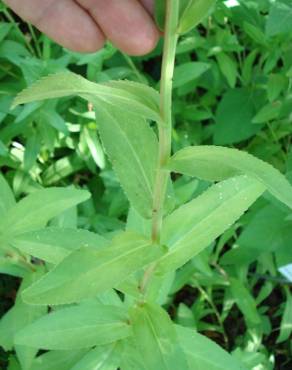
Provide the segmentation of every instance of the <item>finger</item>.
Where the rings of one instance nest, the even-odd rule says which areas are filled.
[[[93,52],[101,48],[104,42],[104,35],[97,25],[87,12],[72,0],[4,0],[17,14],[25,20],[35,25],[41,31],[45,33],[54,40],[65,47],[80,52]]]
[[[77,0],[77,2],[89,12],[98,24],[106,36],[113,44],[126,53],[133,55],[142,55],[151,51],[155,46],[159,37],[158,31],[151,17],[139,1],[135,0]]]
[[[145,9],[151,14],[153,14],[154,10],[154,0],[140,0]]]

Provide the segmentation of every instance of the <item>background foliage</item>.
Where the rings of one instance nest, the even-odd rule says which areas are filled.
[[[34,103],[10,109],[15,94],[41,77],[68,69],[95,82],[124,79],[145,82],[154,87],[158,87],[161,62],[161,42],[149,56],[130,58],[109,45],[95,54],[81,55],[63,49],[14,16],[1,2],[0,4],[0,167],[17,200],[48,186],[75,186],[89,190],[92,196],[77,207],[78,200],[68,204],[72,206],[51,222],[51,226],[77,227],[97,232],[105,237],[125,228],[129,205],[100,143],[94,114],[91,106],[77,97]],[[292,180],[291,130],[292,126],[292,5],[289,0],[251,0],[239,1],[218,1],[215,12],[203,24],[180,39],[177,52],[174,86],[174,121],[173,138],[175,151],[189,145],[216,144],[242,149],[272,164]],[[279,269],[292,263],[292,224],[291,211],[268,195],[256,202],[246,214],[207,249],[178,271],[169,295],[162,298],[162,302],[176,323],[186,327],[195,328],[241,359],[248,369],[259,370],[277,369],[288,370],[292,365],[292,311],[291,278],[280,274]],[[0,259],[0,315],[4,314],[12,306],[19,284],[23,263],[1,250]],[[178,175],[174,180],[174,190],[170,200],[175,206],[195,197],[209,186],[209,182]],[[1,369],[18,369],[15,353],[2,351],[0,357]]]

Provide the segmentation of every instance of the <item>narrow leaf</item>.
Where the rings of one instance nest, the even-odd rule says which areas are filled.
[[[164,252],[164,248],[156,245],[151,245],[151,242],[144,238],[132,233],[124,233],[115,238],[111,246],[96,251],[88,248],[82,248],[72,253],[40,280],[23,292],[23,297],[25,301],[33,304],[61,304],[77,302],[87,298],[93,297],[97,294],[106,290],[114,287],[120,283],[133,273],[141,268],[162,256]]]
[[[43,78],[19,94],[14,101],[13,107],[18,105],[48,99],[70,96],[79,96],[94,103],[98,102],[101,106],[103,102],[108,103],[114,106],[122,106],[125,110],[144,117],[158,121],[160,120],[159,114],[158,103],[159,95],[150,87],[144,86],[140,88],[138,83],[131,82],[132,90],[123,87],[123,83],[116,83],[98,84],[91,82],[76,74],[69,72],[63,72]],[[151,101],[151,105],[147,106],[147,101]],[[136,90],[132,87],[138,86]]]
[[[46,225],[49,220],[66,210],[88,199],[90,195],[87,191],[73,189],[57,188],[50,188],[42,190],[38,190],[23,199],[12,208],[8,212],[3,223],[0,226],[0,230],[7,235],[17,235],[22,233],[40,228]]]
[[[103,247],[109,244],[108,241],[99,235],[86,230],[54,227],[46,227],[46,228],[18,235],[10,241],[10,244],[21,251],[50,263],[57,264],[70,254],[73,251],[85,247],[96,249]]]
[[[36,321],[16,334],[15,343],[32,347],[50,350],[63,350],[89,348],[95,345],[101,345],[117,341],[117,340],[128,337],[131,333],[131,329],[127,322],[127,314],[123,309],[112,306],[104,306],[92,301],[80,305],[62,309],[47,315]]]
[[[157,139],[153,131],[148,125],[144,119],[129,114],[123,109],[119,109],[103,103],[103,106],[96,106],[97,120],[99,125],[101,138],[105,148],[106,152],[110,158],[123,188],[132,205],[140,214],[146,218],[150,218],[152,214],[153,194],[154,181],[158,155],[158,146]]]
[[[169,251],[160,261],[157,271],[164,272],[177,269],[200,252],[209,245],[235,222],[265,190],[265,187],[257,181],[245,176],[241,176],[235,178],[229,179],[213,186],[204,193],[195,199],[179,208],[166,218],[164,222],[162,234],[162,244],[169,246]]]
[[[291,208],[292,208],[292,187],[283,174],[269,164],[245,152],[234,149],[216,146],[194,146],[185,148],[174,155],[169,164],[168,168],[173,171],[196,177],[210,181],[218,181],[241,174],[245,174],[256,179],[260,182],[278,199]]]

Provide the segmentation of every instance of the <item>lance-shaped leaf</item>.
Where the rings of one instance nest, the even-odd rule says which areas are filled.
[[[179,326],[176,326],[176,328],[180,344],[187,357],[188,364],[190,369],[223,370],[247,370],[245,366],[242,363],[225,351],[214,342],[190,329]]]
[[[184,353],[179,345],[175,328],[168,314],[159,306],[154,304],[147,303],[142,306],[138,306],[131,311],[131,321],[133,328],[135,343],[143,359],[146,369],[173,370],[181,369],[188,370],[188,368]]]
[[[24,198],[8,211],[3,222],[0,226],[0,231],[6,235],[17,235],[29,231],[35,230],[46,225],[49,220],[66,210],[86,200],[90,197],[90,193],[86,191],[74,189],[56,188],[47,188],[49,189],[38,190]]]
[[[181,17],[179,24],[178,33],[181,34],[188,32],[193,28],[197,26],[209,13],[211,9],[212,9],[216,2],[216,0],[190,0]]]
[[[157,139],[153,131],[143,118],[131,115],[124,109],[117,108],[107,104],[96,106],[97,121],[99,125],[100,133],[106,152],[110,158],[123,188],[133,207],[145,218],[150,218],[152,213],[153,195],[153,191],[156,166],[157,168],[158,148]]]
[[[127,111],[156,121],[160,120],[158,104],[159,100],[159,94],[149,87],[133,82],[111,82],[103,84],[93,83],[78,75],[70,72],[65,72],[44,77],[20,93],[14,101],[14,106],[41,100],[71,96],[79,96],[94,103],[98,103],[102,105],[104,102],[116,106],[121,106]]]
[[[21,234],[10,241],[10,244],[21,251],[38,258],[50,263],[57,264],[75,250],[85,247],[96,249],[107,246],[109,241],[97,234],[86,230],[54,227],[47,227],[39,230]]]
[[[102,346],[98,346],[90,351],[77,363],[73,366],[71,370],[115,370],[119,368],[120,360],[122,353],[122,348],[120,343],[113,343],[108,345]]]
[[[111,245],[98,251],[87,248],[82,248],[76,251],[71,254],[45,276],[23,292],[23,299],[27,302],[33,304],[49,304],[53,305],[77,302],[87,298],[93,297],[97,294],[106,290],[114,287],[124,280],[133,273],[148,264],[162,256],[166,252],[164,248],[157,245],[152,245],[150,241],[133,233],[126,232],[116,237]]]
[[[102,345],[116,341],[131,335],[131,329],[127,321],[127,313],[124,309],[113,306],[105,306],[93,301],[90,301],[77,306],[62,309],[47,315],[36,321],[17,333],[15,337],[15,344],[50,350],[64,350],[89,348],[95,345]]]
[[[176,153],[169,162],[168,168],[173,171],[211,181],[220,181],[237,175],[244,174],[254,178],[260,182],[268,189],[271,194],[291,208],[292,208],[292,187],[283,174],[269,164],[245,152],[234,149],[217,146],[194,146],[185,148]]]
[[[238,177],[229,179],[215,185],[210,188],[197,198],[182,206],[175,211],[165,219],[162,232],[162,244],[169,246],[169,251],[160,261],[157,271],[164,272],[177,269],[208,246],[234,223],[250,206],[265,190],[265,187],[257,181],[246,176],[240,176]]]

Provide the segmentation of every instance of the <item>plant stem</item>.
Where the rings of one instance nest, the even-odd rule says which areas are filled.
[[[172,84],[175,61],[175,57],[177,41],[178,39],[177,30],[179,14],[179,0],[166,0],[165,40],[164,43],[163,57],[161,77],[160,98],[160,108],[161,122],[159,125],[159,157],[154,190],[154,194],[152,214],[152,241],[156,243],[160,243],[160,238],[162,223],[165,198],[166,198],[167,185],[169,177],[169,172],[164,167],[170,158],[171,152],[172,113]]]

